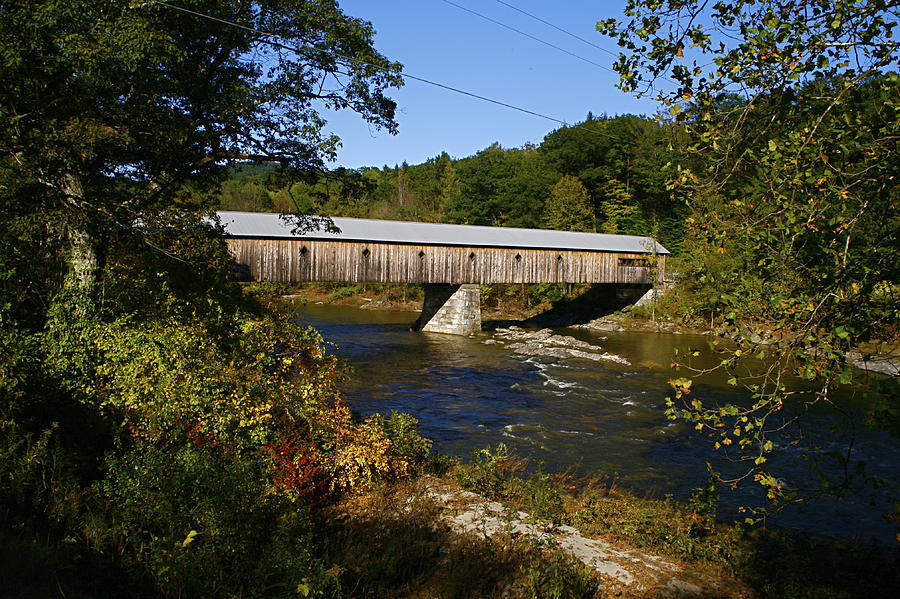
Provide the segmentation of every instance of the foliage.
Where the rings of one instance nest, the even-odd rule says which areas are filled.
[[[562,174],[577,177],[589,191],[594,205],[598,208],[596,216],[599,230],[605,217],[601,203],[609,198],[608,187],[616,181],[622,189],[623,196],[632,217],[625,233],[644,235],[655,233],[659,241],[673,252],[679,248],[683,232],[681,222],[685,215],[684,196],[676,189],[667,188],[665,184],[665,165],[675,157],[675,150],[685,144],[683,128],[677,125],[634,115],[593,118],[572,127],[564,127],[547,135],[540,146],[540,151],[549,166]]]
[[[555,174],[544,162],[538,151],[532,147],[505,150],[498,144],[494,144],[474,156],[458,161],[455,167],[459,183],[457,190],[450,203],[449,210],[449,222],[466,224],[525,227],[535,227],[539,226],[544,203],[556,178]]]
[[[601,199],[599,209],[603,222],[601,226],[601,232],[611,234],[627,234],[641,227],[640,223],[634,223],[637,216],[637,210],[632,201],[632,196],[621,182],[611,179],[604,184],[601,189]]]
[[[897,20],[895,3],[765,2],[649,2],[630,0],[623,24],[606,20],[597,27],[618,39],[623,52],[616,64],[623,89],[656,95],[689,133],[693,141],[672,168],[670,186],[690,194],[689,236],[686,245],[694,259],[689,272],[705,310],[723,315],[726,335],[737,344],[723,353],[721,367],[730,371],[733,383],[747,386],[754,399],[751,405],[722,404],[697,396],[688,377],[675,378],[668,412],[671,418],[687,418],[715,438],[715,444],[748,466],[731,483],[750,478],[763,486],[771,500],[784,499],[785,490],[767,466],[768,455],[779,441],[799,414],[784,407],[828,401],[835,387],[863,382],[846,360],[847,352],[864,342],[896,334],[898,259],[897,129],[900,124],[896,43],[890,39]],[[787,393],[783,381],[789,375],[798,375],[814,384],[807,393]],[[749,360],[766,358],[768,366],[760,372]],[[676,85],[657,86],[665,78]]]
[[[28,404],[41,400],[36,392],[3,396],[0,495],[4,508],[3,530],[12,525],[46,528],[52,537],[72,535],[92,551],[113,556],[117,567],[167,595],[217,595],[226,589],[237,594],[285,593],[299,585],[324,592],[335,584],[320,565],[306,506],[325,503],[334,492],[407,475],[427,456],[429,442],[418,436],[415,420],[401,415],[356,422],[334,391],[339,372],[336,358],[325,354],[319,335],[273,313],[263,317],[241,314],[231,315],[232,335],[211,334],[207,321],[125,317],[83,330],[92,378],[72,378],[68,387],[87,415],[100,413],[111,436],[105,459],[96,470],[76,452],[64,432],[90,423],[69,418],[39,434],[31,434]],[[46,366],[58,375],[71,361],[55,359]]]
[[[376,419],[381,425],[392,444],[392,449],[395,454],[404,459],[411,465],[418,467],[425,463],[430,454],[431,440],[421,436],[418,431],[418,419],[407,413],[403,413],[392,410],[387,418],[381,417]]]
[[[564,514],[562,485],[560,483],[561,477],[543,473],[539,470],[526,477],[513,477],[508,479],[506,483],[506,493],[517,501],[533,517],[556,524],[561,523]]]
[[[545,303],[555,304],[562,301],[567,296],[561,284],[551,283],[540,283],[528,286],[528,307],[540,305]]]
[[[332,0],[308,2],[216,2],[189,0],[180,6],[226,21],[242,23],[243,29],[181,12],[162,2],[79,1],[42,0],[38,2],[5,4],[0,9],[0,56],[5,67],[0,89],[0,188],[5,212],[45,222],[44,236],[59,241],[67,250],[66,295],[59,297],[83,316],[94,310],[110,237],[118,231],[138,228],[150,216],[169,209],[209,208],[209,187],[223,174],[222,165],[239,161],[275,161],[294,171],[322,169],[325,159],[335,156],[338,139],[323,133],[322,108],[353,110],[372,125],[394,131],[394,102],[384,95],[387,88],[400,86],[399,65],[388,61],[371,47],[371,25],[344,15]],[[256,35],[251,29],[262,29],[281,40],[282,47],[272,48],[269,37]],[[193,185],[194,193],[185,193],[185,184]]]
[[[354,110],[374,126],[394,130],[394,103],[383,94],[400,83],[398,68],[372,49],[370,24],[345,16],[332,0],[245,3],[188,0],[180,6],[275,34],[286,48],[276,50],[251,31],[176,11],[167,3],[44,0],[0,5],[0,59],[5,67],[0,87],[0,455],[0,552],[18,545],[54,561],[69,556],[82,578],[52,564],[69,596],[328,596],[341,593],[321,562],[310,513],[341,491],[410,474],[429,449],[412,419],[356,420],[336,392],[344,370],[315,331],[298,326],[289,316],[265,309],[230,282],[231,259],[217,227],[204,217],[227,164],[265,161],[269,166],[234,171],[246,177],[267,177],[288,190],[285,198],[257,181],[250,201],[281,209],[301,198],[297,176],[322,168],[337,148],[337,139],[323,133],[322,108]],[[346,172],[340,182],[348,195],[367,181]],[[225,190],[234,201],[243,201],[238,183]],[[20,579],[28,581],[31,564],[25,563]]]
[[[589,598],[595,596],[597,585],[593,579],[591,570],[587,566],[560,552],[551,552],[548,556],[539,552],[543,549],[539,546],[535,548],[539,553],[531,560],[523,565],[524,581],[525,590],[529,599],[568,599]]]
[[[568,231],[591,231],[595,230],[594,221],[594,209],[588,191],[578,179],[570,175],[564,175],[551,189],[549,198],[545,206],[544,223],[547,228]]]
[[[520,471],[523,466],[523,461],[511,455],[505,444],[499,443],[495,449],[487,448],[480,449],[473,453],[472,460],[467,464],[456,469],[455,476],[457,481],[462,488],[485,496],[497,498],[504,495],[507,480],[515,472]]]
[[[317,587],[328,586],[327,576],[315,558],[310,519],[301,507],[293,505],[288,510],[281,499],[266,492],[266,472],[255,472],[264,462],[250,454],[242,456],[220,451],[213,447],[191,444],[177,448],[143,447],[112,459],[108,466],[109,475],[96,489],[110,506],[100,522],[88,520],[85,532],[89,542],[101,550],[119,546],[126,568],[146,572],[156,587],[171,596],[214,596],[226,592],[250,596],[268,592],[288,597],[296,586],[315,578]]]

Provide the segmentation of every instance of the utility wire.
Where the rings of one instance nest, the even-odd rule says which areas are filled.
[[[450,5],[507,29],[559,51],[606,71],[616,74],[611,68],[569,51],[561,47],[513,27],[507,24],[449,0],[440,0],[443,2]]]
[[[406,78],[500,106],[547,120],[571,128],[580,129],[624,143],[638,145],[637,143],[585,127],[581,125],[573,125],[563,120],[518,106],[417,76],[398,70],[399,74]],[[263,31],[224,19],[158,0],[150,0],[152,3],[211,21],[241,29],[258,35],[262,38],[281,38],[277,34]],[[303,49],[270,39],[261,39],[260,41],[275,47],[305,55],[309,53]],[[310,41],[298,36],[298,38],[310,44],[318,51],[352,62],[352,58],[329,49],[324,49],[317,47]],[[370,67],[387,72],[393,71],[389,68],[372,63],[364,63]],[[350,77],[350,73],[337,72]]]
[[[582,42],[591,46],[616,58],[619,58],[616,53],[596,44],[585,38],[564,29],[550,22],[528,12],[503,0],[494,0],[497,2],[509,8],[527,16]]]
[[[585,43],[601,51],[606,53],[615,58],[618,58],[618,54],[594,43],[587,39],[564,29],[548,21],[526,11],[503,0],[494,0],[497,2],[509,8],[540,22],[569,36]],[[677,85],[679,84],[668,77],[661,78]]]

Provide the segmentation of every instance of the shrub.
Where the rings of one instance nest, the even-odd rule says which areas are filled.
[[[267,492],[269,473],[262,467],[265,462],[259,455],[234,453],[215,448],[187,445],[176,448],[144,447],[107,460],[107,477],[95,488],[104,507],[83,530],[96,550],[118,550],[126,568],[149,578],[165,596],[271,595],[288,597],[299,584],[320,590],[329,587],[328,577],[315,557],[311,522],[303,506]]]
[[[522,460],[516,458],[511,455],[505,444],[499,443],[495,449],[487,448],[476,451],[473,455],[473,459],[467,464],[459,466],[456,470],[456,480],[465,489],[488,497],[497,498],[504,496],[507,481],[512,474],[521,470],[523,466]]]
[[[419,420],[407,413],[403,413],[392,410],[387,418],[382,417],[378,420],[391,442],[394,453],[399,457],[405,460],[414,468],[418,468],[428,459],[432,441],[421,436],[418,429]]]
[[[590,569],[573,558],[558,551],[547,551],[538,544],[532,542],[533,548],[529,550],[528,557],[520,567],[524,582],[525,591],[530,599],[586,599],[594,596],[597,586]]]

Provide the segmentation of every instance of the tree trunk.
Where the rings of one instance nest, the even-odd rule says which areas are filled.
[[[70,203],[76,210],[67,226],[66,235],[68,243],[68,268],[63,284],[61,299],[74,320],[88,318],[96,313],[99,307],[99,288],[102,271],[105,265],[106,249],[106,241],[99,223],[93,218],[76,208],[84,206],[84,190],[78,177],[68,176],[63,186]]]
[[[95,225],[69,225],[67,238],[69,242],[68,272],[64,282],[63,291],[67,301],[73,303],[72,307],[75,318],[87,317],[97,312],[99,296],[99,285],[105,257],[104,245]]]

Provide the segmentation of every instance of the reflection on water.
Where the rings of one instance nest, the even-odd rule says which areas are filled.
[[[502,442],[550,471],[574,470],[580,473],[607,476],[640,491],[684,497],[706,481],[708,461],[719,471],[737,472],[736,466],[712,450],[708,440],[686,424],[667,421],[663,411],[673,352],[709,346],[705,336],[620,332],[597,333],[568,329],[560,331],[601,346],[607,351],[625,357],[632,365],[509,355],[502,345],[487,345],[476,339],[408,330],[416,316],[410,313],[369,311],[337,306],[303,306],[298,318],[316,327],[354,367],[354,376],[344,389],[345,398],[358,413],[405,411],[419,419],[422,433],[435,441],[436,450],[467,457],[476,449]],[[889,543],[895,534],[881,517],[890,497],[900,497],[897,484],[900,461],[900,442],[869,431],[857,431],[853,459],[867,462],[868,473],[883,477],[889,484],[876,492],[867,486],[849,500],[821,499],[778,515],[781,524],[865,539],[875,536]],[[837,463],[830,454],[843,447],[850,433],[833,431],[834,414],[821,411],[803,415],[806,434],[829,441],[811,453],[834,472]],[[802,460],[800,447],[789,447],[771,460],[772,470],[783,474],[785,483],[795,487],[814,486],[818,480],[812,460]],[[749,482],[736,493],[724,492],[720,508],[725,517],[737,517],[736,506],[761,502],[761,493]],[[700,395],[738,401],[737,390],[712,376],[694,387]],[[700,355],[698,366],[711,365],[714,357]]]

